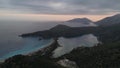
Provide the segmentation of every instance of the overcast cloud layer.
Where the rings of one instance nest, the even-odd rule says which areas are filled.
[[[35,13],[42,14],[106,14],[120,12],[120,0],[0,0],[0,11],[4,11],[4,10],[12,12],[13,11],[19,12],[22,13],[32,13],[33,15],[33,13],[37,14]]]

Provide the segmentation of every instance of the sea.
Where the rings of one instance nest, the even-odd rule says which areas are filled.
[[[48,29],[53,27],[58,24],[55,22],[50,22],[34,21],[25,21],[9,20],[0,20],[0,61],[4,61],[6,59],[15,55],[22,54],[28,54],[32,52],[36,51],[44,47],[49,45],[53,40],[51,39],[43,40],[39,40],[39,38],[23,38],[19,36],[19,35],[27,33],[36,32],[34,31],[48,30]]]
[[[15,55],[21,54],[26,55],[37,51],[45,47],[50,45],[53,41],[53,39],[45,39],[39,40],[39,38],[31,37],[27,38],[23,38],[19,36],[19,35],[27,33],[30,33],[38,31],[48,30],[53,27],[59,24],[61,24],[61,22],[51,21],[46,21],[48,22],[42,21],[30,21],[24,20],[26,21],[8,20],[0,20],[0,61],[2,62],[6,59]],[[53,56],[55,58],[70,52],[71,51],[75,48],[83,46],[87,47],[91,47],[97,45],[99,42],[100,41],[96,39],[98,38],[92,34],[86,34],[88,35],[79,36],[81,37],[69,38],[64,38],[62,37],[58,38],[58,43],[62,46],[57,48],[52,52],[54,53]],[[81,25],[81,24],[80,22],[79,27],[83,27],[84,26],[85,28],[85,25]],[[70,23],[66,24],[69,26],[69,24],[72,24]],[[71,27],[76,27],[72,25]],[[63,23],[62,23],[62,24],[66,25]],[[78,28],[78,25],[77,26]]]

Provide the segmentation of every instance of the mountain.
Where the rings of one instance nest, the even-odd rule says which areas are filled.
[[[58,37],[56,38],[63,37],[69,38],[81,36],[87,34],[91,34],[95,35],[98,39],[100,41],[104,43],[112,42],[117,41],[119,41],[120,39],[120,24],[113,24],[115,25],[108,26],[104,26],[100,27],[102,26],[94,27],[90,26],[92,27],[71,27],[64,25],[58,25],[48,30],[41,31],[30,33],[20,35],[23,37],[41,37],[45,39],[51,38],[55,38]]]
[[[92,21],[86,18],[74,18],[74,19],[66,21],[60,24],[66,25],[72,27],[83,27],[96,26]]]
[[[67,22],[76,23],[80,23],[89,24],[91,21],[92,23],[92,21],[86,18],[74,18],[74,19],[66,21]]]
[[[11,57],[5,60],[5,62],[1,63],[0,64],[0,68],[38,68],[120,68],[120,23],[116,23],[108,26],[86,27],[72,27],[65,25],[58,25],[52,28],[47,30],[30,33],[20,35],[22,36],[20,37],[43,37],[44,39],[53,38],[54,38],[55,41],[50,45],[49,46],[42,49],[41,50],[30,55],[19,55]],[[83,45],[83,41],[87,41],[85,42],[84,43],[88,45],[92,43],[88,43],[92,41],[93,41],[93,37],[96,41],[96,37],[98,41],[102,42],[102,44],[98,44],[97,46],[87,47],[85,46],[81,46],[76,48],[77,42],[81,43]],[[55,58],[51,56],[53,56],[58,53],[59,54],[61,53],[60,50],[63,52],[62,56]],[[82,37],[83,35],[87,35],[85,34],[91,34],[95,36],[95,37],[90,36],[86,36]],[[115,17],[119,18],[119,15],[115,15]],[[71,49],[70,48],[70,47],[72,46],[76,47]],[[110,18],[113,19],[110,16],[108,19]],[[67,52],[69,49],[71,50],[68,52]],[[114,16],[112,16],[113,18],[114,20]],[[65,44],[66,46],[63,45]],[[70,45],[69,43],[70,41]],[[64,51],[65,49],[66,51]],[[61,38],[62,37],[64,38]]]
[[[66,54],[58,59],[64,59],[64,57],[72,61],[76,62],[76,63],[79,67],[80,68],[120,68],[120,58],[119,60],[120,54],[120,42],[111,43],[109,42],[108,44],[100,45],[92,47],[81,47],[74,49],[70,53]]]
[[[69,26],[60,24],[58,25],[57,25],[54,27],[49,30],[55,31],[64,30],[71,28]]]
[[[109,17],[107,17],[99,21],[95,22],[97,25],[102,26],[109,26],[115,24],[120,24],[120,14],[116,14],[116,15]]]
[[[98,28],[96,27],[71,27],[64,25],[58,25],[48,30],[41,31],[30,33],[19,35],[22,37],[31,37],[29,36],[36,37],[41,37],[45,39],[51,38],[62,37],[67,37],[67,38],[80,36],[86,34],[90,34],[88,33],[96,32],[94,31]]]

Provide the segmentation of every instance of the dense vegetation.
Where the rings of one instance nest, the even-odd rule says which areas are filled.
[[[75,48],[72,52],[61,57],[58,59],[66,58],[76,62],[79,67],[82,68],[120,68],[120,42],[115,42],[117,43],[112,43],[101,45],[100,45],[93,47],[88,48],[90,47],[80,47],[76,49]]]
[[[8,59],[3,63],[0,65],[0,68],[63,68],[63,67],[59,65],[49,58],[46,58],[42,56],[25,56],[21,55],[18,55],[14,56]]]

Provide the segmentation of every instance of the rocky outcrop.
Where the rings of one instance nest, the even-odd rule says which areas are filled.
[[[64,67],[69,68],[79,68],[76,63],[76,62],[68,60],[69,59],[61,59],[63,60],[59,60],[57,63]]]

